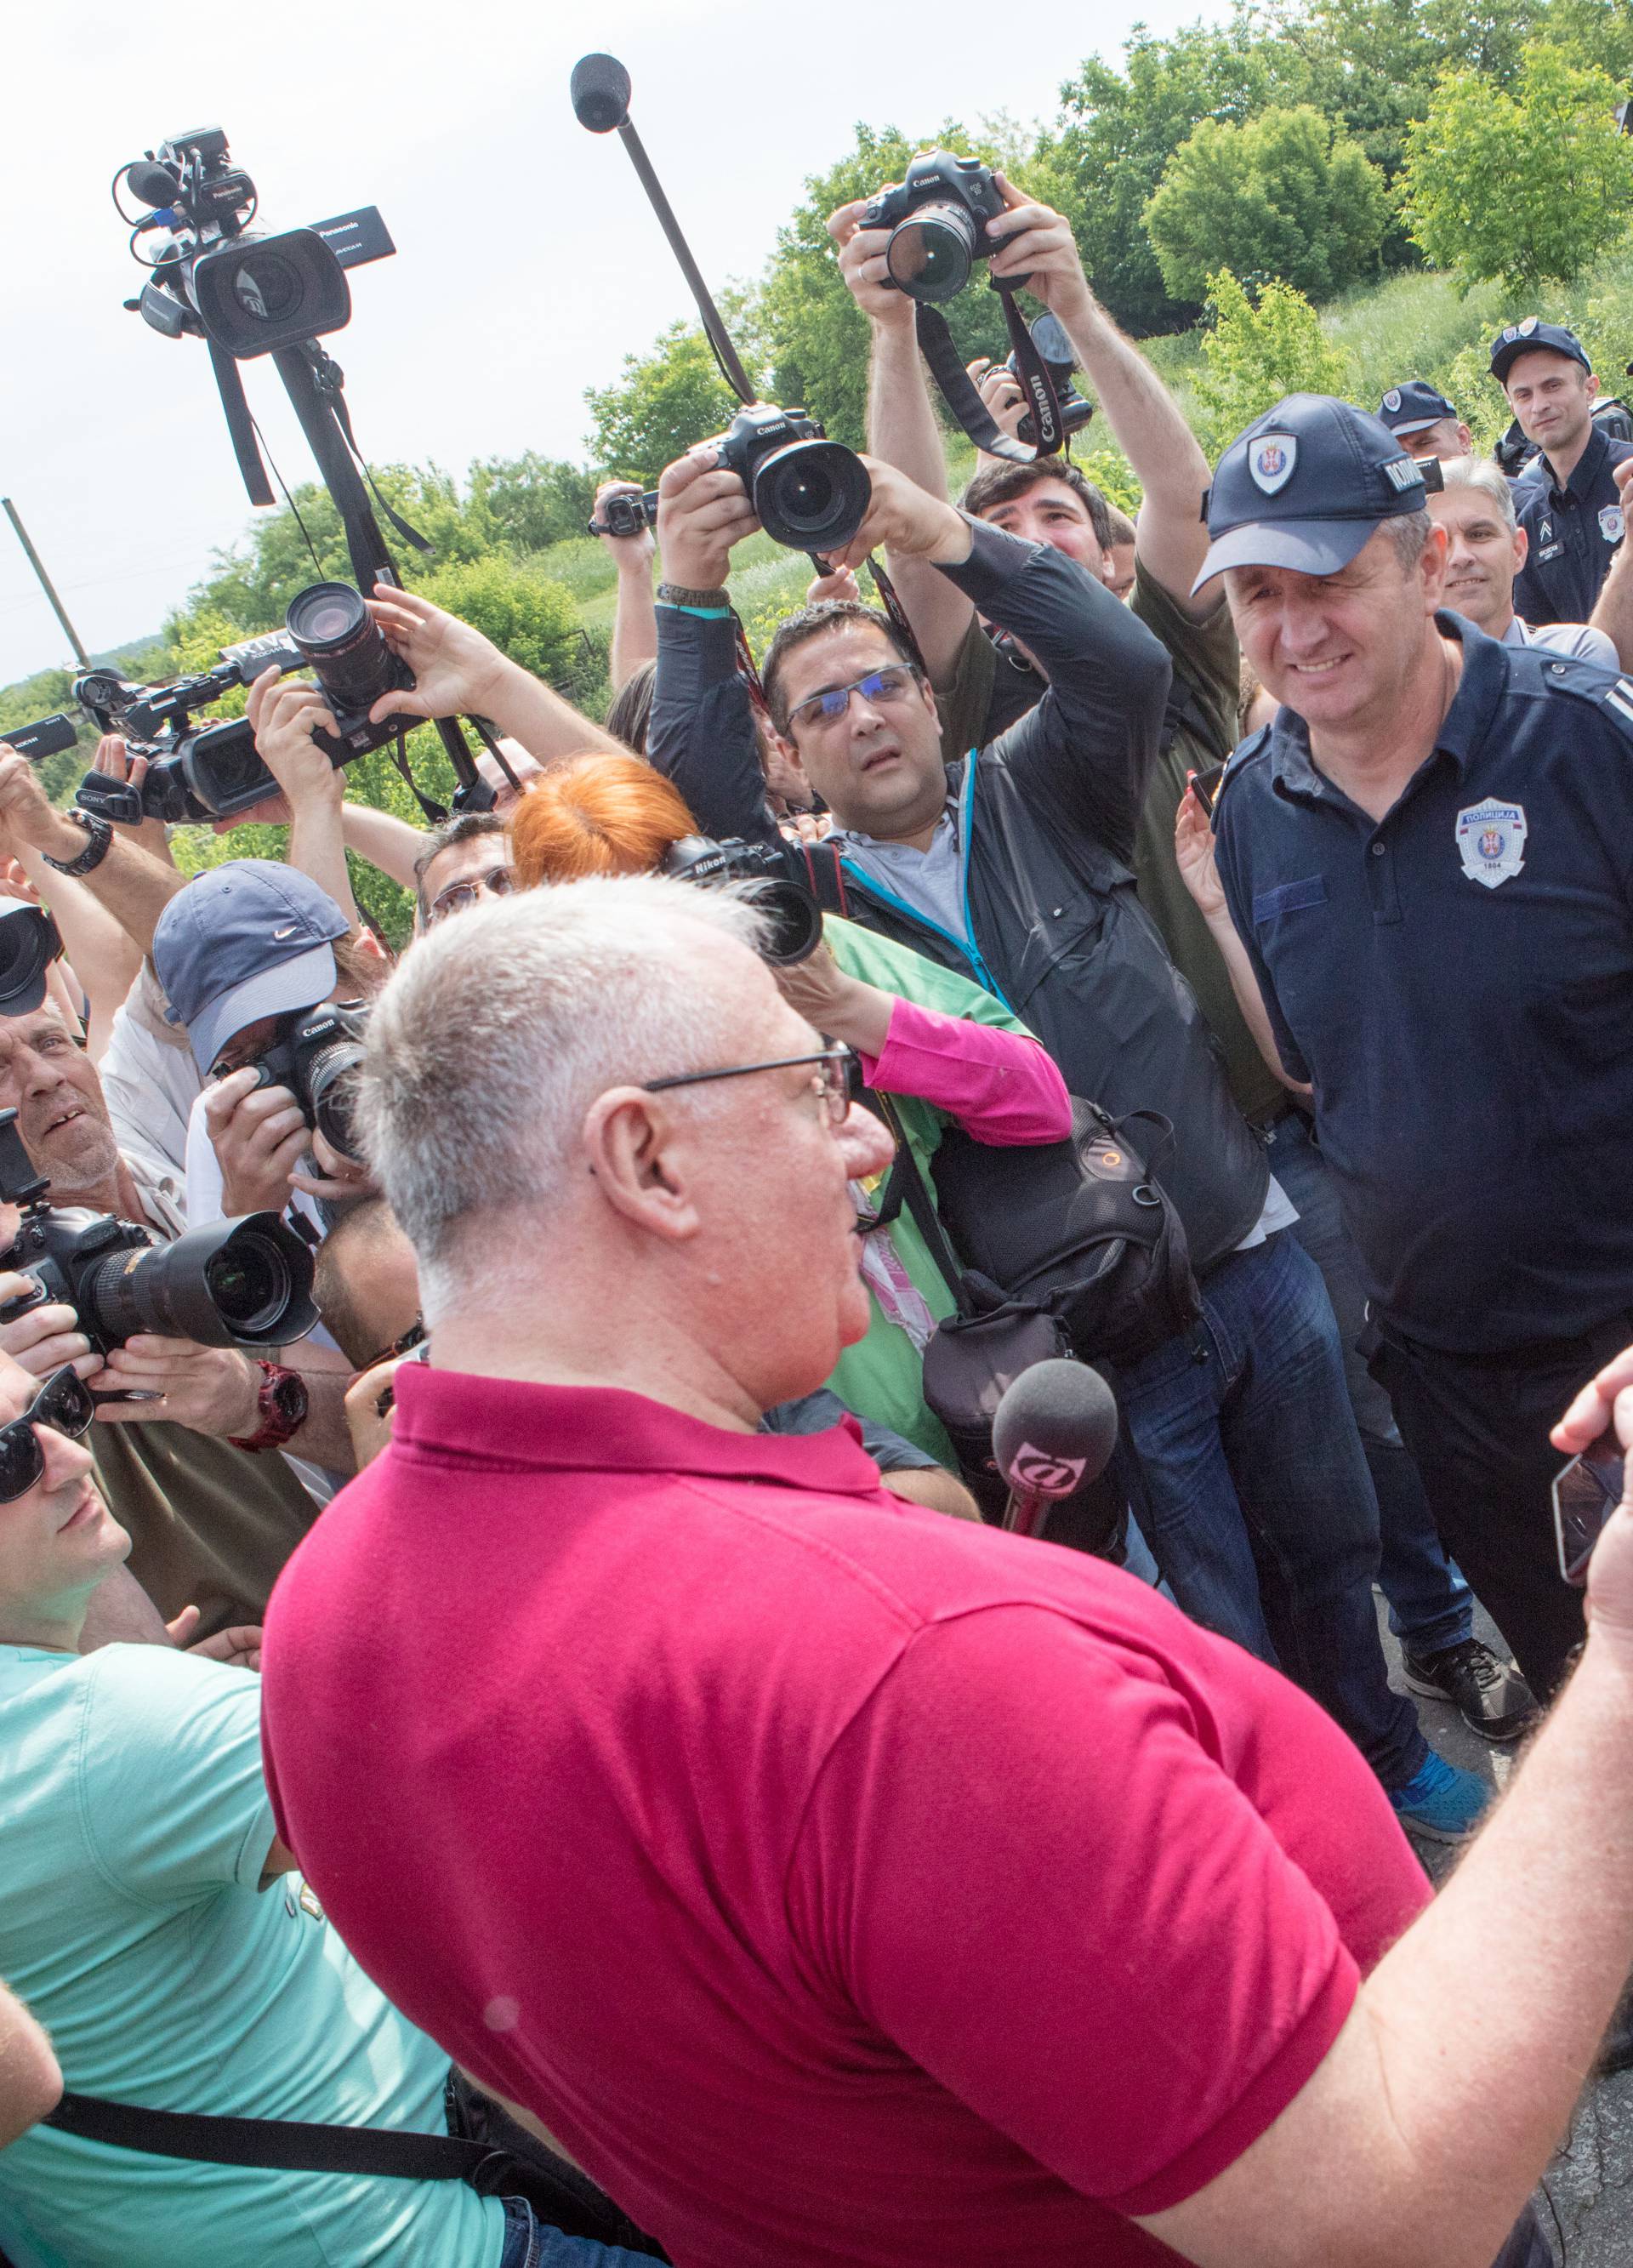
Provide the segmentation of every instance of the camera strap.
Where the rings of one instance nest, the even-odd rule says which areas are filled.
[[[989,286],[999,295],[1013,352],[1016,375],[1028,402],[1038,441],[1035,446],[1013,438],[998,425],[967,372],[945,320],[938,308],[922,300],[916,303],[916,328],[918,345],[947,407],[967,437],[986,454],[1021,464],[1062,452],[1067,437],[1053,379],[1016,304],[1013,286],[1003,279],[989,276]]]
[[[435,546],[422,535],[394,508],[381,492],[357,443],[343,390],[343,375],[338,364],[320,349],[314,359],[314,373],[318,388],[325,397],[346,446],[384,518],[403,540],[422,553],[430,553]]]
[[[251,504],[257,506],[272,506],[275,499],[258,447],[254,422],[236,361],[208,336],[206,342],[234,453]]]

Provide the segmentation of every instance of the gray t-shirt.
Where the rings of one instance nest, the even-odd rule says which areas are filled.
[[[1515,615],[1501,641],[1506,644],[1541,646],[1614,670],[1621,669],[1615,645],[1607,633],[1585,623],[1556,622],[1539,626],[1526,623]]]

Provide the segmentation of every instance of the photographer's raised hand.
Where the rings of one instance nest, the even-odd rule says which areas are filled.
[[[615,695],[636,669],[656,658],[657,639],[651,569],[657,547],[654,531],[643,521],[633,534],[599,534],[598,541],[613,559],[618,577],[616,608],[609,655],[608,672],[611,689]],[[644,492],[639,484],[624,479],[601,482],[595,493],[593,518],[601,523],[607,500],[618,495],[639,499]]]
[[[101,1358],[92,1351],[88,1337],[81,1331],[75,1310],[65,1303],[50,1301],[31,1307],[27,1311],[0,1325],[0,1351],[35,1377],[43,1380],[70,1363],[83,1381],[101,1370]],[[40,1288],[34,1278],[22,1273],[0,1271],[0,1307],[36,1295]]]
[[[1002,246],[990,255],[989,273],[1030,291],[1066,324],[1088,313],[1093,303],[1070,223],[1063,216],[1015,188],[1000,172],[992,176],[1008,210],[988,224],[988,238]]]
[[[388,644],[414,673],[416,686],[383,695],[369,712],[376,723],[397,714],[429,718],[479,715],[490,720],[500,733],[512,736],[541,762],[596,747],[617,754],[622,745],[505,655],[478,630],[416,593],[381,584],[367,603]]]
[[[355,930],[361,921],[350,886],[341,816],[344,796],[344,775],[313,737],[318,731],[336,732],[335,719],[320,688],[302,679],[282,679],[275,666],[261,674],[250,688],[246,709],[258,754],[276,783],[291,823],[288,862],[326,890]],[[261,815],[262,806],[246,817]]]
[[[829,217],[826,227],[839,249],[839,270],[857,303],[876,325],[915,337],[914,300],[890,284],[886,253],[892,232],[889,228],[864,229],[860,219],[870,199],[858,199],[840,206]],[[889,182],[882,187],[891,190],[900,185]]]
[[[78,878],[84,888],[109,913],[143,954],[151,948],[154,927],[165,905],[183,886],[183,878],[169,862],[162,863],[129,837],[129,830],[114,828],[105,851],[88,873]],[[82,857],[92,838],[77,822],[52,808],[32,764],[0,740],[0,825],[26,862],[26,845],[66,865]]]
[[[142,754],[132,755],[124,739],[117,734],[106,734],[100,737],[92,768],[100,775],[140,791],[147,775],[151,759]],[[136,843],[151,857],[167,865],[173,865],[166,823],[149,817],[133,827],[119,821],[113,822],[126,837]]]
[[[724,587],[729,573],[731,551],[736,543],[758,531],[759,523],[739,475],[719,464],[718,452],[705,441],[667,467],[659,480],[658,532],[666,583],[681,588],[713,590]]]
[[[223,1175],[223,1215],[232,1216],[262,1211],[282,1212],[290,1201],[291,1176],[310,1145],[311,1133],[298,1100],[283,1086],[259,1086],[254,1065],[232,1071],[207,1089],[204,1106],[206,1127]]]
[[[858,567],[874,549],[886,549],[894,558],[921,560],[938,566],[958,566],[968,558],[972,546],[971,526],[962,513],[945,500],[932,496],[894,467],[867,455],[862,459],[872,480],[872,497],[863,525],[849,545],[829,556],[830,571]]]
[[[172,1422],[222,1438],[251,1436],[257,1431],[261,1374],[259,1363],[235,1349],[211,1347],[184,1339],[142,1333],[109,1353],[95,1382],[99,1395],[134,1395],[146,1399],[99,1401],[96,1414],[98,1423]]]
[[[1019,430],[1026,411],[1026,395],[1006,363],[991,363],[985,357],[978,357],[967,365],[967,371],[996,423],[1013,438],[1019,438]]]

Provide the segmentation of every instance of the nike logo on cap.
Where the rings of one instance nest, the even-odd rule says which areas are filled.
[[[296,934],[298,924],[291,924],[281,928],[275,928],[272,933],[273,940],[282,941]]]

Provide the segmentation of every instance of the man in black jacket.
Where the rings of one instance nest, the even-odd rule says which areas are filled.
[[[1344,1389],[1336,1328],[1317,1270],[1282,1228],[1292,1217],[1230,1094],[1215,1041],[1136,897],[1129,856],[1163,720],[1171,671],[1162,646],[1101,585],[1050,545],[1024,541],[931,497],[892,468],[869,460],[874,496],[865,524],[838,564],[859,564],[875,545],[930,563],[1036,656],[1049,685],[1033,710],[986,747],[944,770],[935,696],[888,618],[852,602],[812,608],[782,625],[766,657],[766,693],[782,752],[835,815],[837,859],[828,863],[850,917],[975,976],[1036,1029],[1075,1091],[1114,1114],[1156,1110],[1173,1123],[1173,1142],[1153,1164],[1181,1213],[1204,1298],[1202,1322],[1122,1373],[1119,1400],[1144,1479],[1145,1525],[1168,1580],[1188,1612],[1288,1668],[1349,1728],[1409,1824],[1453,1841],[1471,1831],[1482,1792],[1426,1749],[1410,1705],[1389,1691],[1370,1594],[1379,1555],[1376,1507]],[[660,484],[658,660],[648,750],[710,833],[783,842],[767,810],[749,696],[737,674],[726,579],[732,544],[756,526],[742,484],[706,445],[667,469]]]

